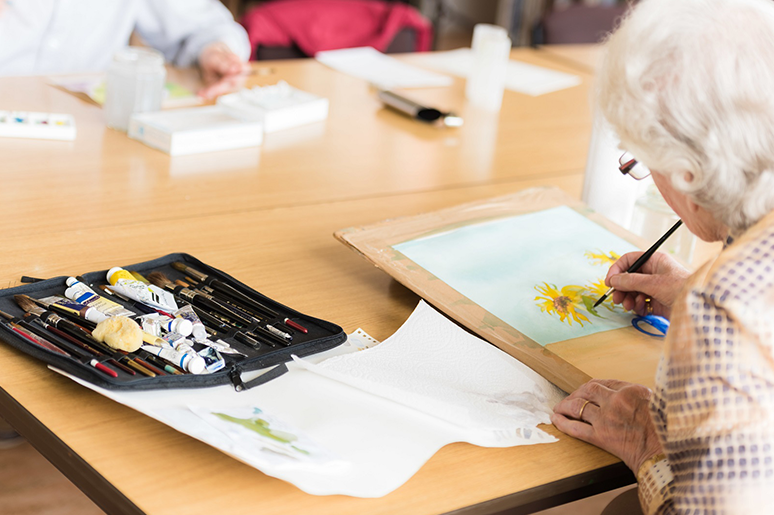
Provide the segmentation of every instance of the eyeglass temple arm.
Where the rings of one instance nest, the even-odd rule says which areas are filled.
[[[638,163],[635,159],[632,159],[628,161],[627,162],[620,165],[619,170],[624,175],[630,172],[633,167]]]

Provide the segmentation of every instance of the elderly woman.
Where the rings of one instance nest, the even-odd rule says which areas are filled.
[[[595,380],[587,383],[556,406],[553,422],[561,430],[619,456],[638,476],[640,505],[645,513],[774,513],[774,3],[770,0],[642,0],[610,38],[600,78],[599,101],[603,114],[616,130],[623,148],[639,160],[636,168],[622,166],[622,172],[641,178],[651,171],[656,187],[689,229],[703,240],[727,243],[718,258],[692,275],[664,254],[655,254],[638,273],[623,273],[640,253],[625,254],[610,270],[605,283],[615,288],[614,301],[643,315],[647,308],[672,320],[653,392],[642,386],[615,381]]]

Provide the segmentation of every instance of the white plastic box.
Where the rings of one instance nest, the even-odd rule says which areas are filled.
[[[234,149],[257,146],[262,143],[263,131],[260,123],[241,120],[228,115],[216,106],[206,106],[132,115],[128,130],[129,137],[174,156]]]
[[[64,114],[37,112],[7,111],[0,111],[0,137],[43,139],[73,141],[76,136],[76,128],[74,118],[70,115]]]
[[[219,97],[217,103],[226,114],[246,120],[255,121],[263,124],[265,133],[269,133],[325,120],[328,116],[329,100],[295,88],[283,81],[273,85],[252,88]]]

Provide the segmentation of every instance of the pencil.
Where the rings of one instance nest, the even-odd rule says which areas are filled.
[[[679,228],[682,223],[682,220],[678,220],[668,231],[645,252],[630,266],[626,273],[636,273],[641,267],[674,232]],[[593,307],[595,308],[605,301],[615,289],[612,287],[598,300],[597,300]]]

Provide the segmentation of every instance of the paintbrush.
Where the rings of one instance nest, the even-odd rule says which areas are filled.
[[[157,271],[148,274],[148,279],[155,285],[171,292],[182,300],[205,309],[217,312],[230,319],[249,325],[253,322],[215,299],[211,296],[204,293],[194,291],[188,288],[177,286],[163,273]]]
[[[35,304],[35,300],[26,295],[14,295],[14,301],[31,316],[38,317],[41,322],[49,325],[54,333],[87,351],[90,348],[99,352],[99,354],[108,356],[107,362],[131,375],[136,375],[135,370],[147,375],[152,374],[137,364],[134,357],[110,347],[92,337],[90,330],[74,322],[64,318],[55,313],[43,309]],[[118,359],[126,359],[126,364],[121,363]],[[117,360],[114,355],[121,355]]]
[[[18,294],[13,296],[16,302],[25,312],[34,314],[40,316],[44,321],[73,336],[80,339],[86,338],[88,340],[94,341],[88,329],[53,312],[56,308],[55,304],[46,303],[22,294]],[[46,310],[50,307],[52,310]]]
[[[67,309],[57,304],[33,298],[26,295],[15,295],[14,298],[19,303],[17,297],[27,299],[28,302],[41,307],[45,310],[56,313],[65,319],[72,320],[74,324],[88,327],[90,330],[97,326],[94,321],[86,319],[85,316],[86,312],[82,310],[83,311],[77,313]],[[22,308],[29,313],[30,310]],[[88,309],[95,311],[91,308]]]
[[[4,312],[0,310],[0,316],[7,321],[2,323],[10,330],[15,332],[23,337],[24,339],[49,350],[64,355],[69,356],[69,354],[33,331],[24,320]]]
[[[234,300],[233,298],[226,295],[189,277],[185,277],[193,286],[189,288],[198,293],[202,293],[212,297],[217,301],[229,308],[254,322],[261,322],[264,316],[258,314],[253,310]]]
[[[198,270],[178,261],[172,263],[172,267],[191,276],[197,280],[217,290],[252,309],[257,310],[259,314],[271,318],[276,317],[278,313],[257,300],[245,294],[228,284]]]
[[[75,359],[85,359],[87,364],[91,366],[110,377],[117,378],[118,374],[113,370],[96,360],[79,352],[74,352],[78,356],[74,356],[49,339],[48,335],[44,336],[35,331],[21,319],[14,317],[7,313],[0,311],[0,316],[8,320],[7,325],[10,329],[18,334],[27,341],[63,356]]]
[[[626,273],[633,273],[637,272],[666,240],[679,228],[683,221],[678,220],[667,232],[646,251],[627,269]],[[601,298],[597,300],[593,307],[595,308],[605,301],[616,288],[611,287]]]

